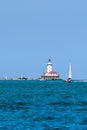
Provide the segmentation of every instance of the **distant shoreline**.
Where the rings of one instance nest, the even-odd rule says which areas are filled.
[[[37,78],[0,78],[0,80],[40,80]]]
[[[29,80],[33,80],[31,81],[36,80],[40,80],[41,81],[46,79],[40,78],[26,78],[22,77],[24,78],[0,78],[0,80],[19,80],[17,81],[23,80],[27,80],[25,81]],[[58,80],[63,80],[61,79],[55,79]],[[50,80],[51,80],[51,79],[50,78]]]
[[[50,79],[52,80],[47,80],[39,78],[0,78],[0,81],[66,81],[64,79],[60,79],[54,80]],[[87,79],[80,79],[76,80],[78,79],[74,80],[76,79],[70,81],[74,83],[79,82],[87,82]]]

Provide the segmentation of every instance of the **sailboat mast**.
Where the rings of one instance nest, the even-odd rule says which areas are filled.
[[[71,64],[69,64],[69,71],[68,78],[71,79],[72,79],[72,75]]]

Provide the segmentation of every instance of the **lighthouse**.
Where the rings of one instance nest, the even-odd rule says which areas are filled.
[[[59,74],[53,70],[53,68],[51,60],[49,59],[47,64],[47,68],[45,73],[43,73],[42,78],[42,79],[47,80],[58,80],[59,78]]]

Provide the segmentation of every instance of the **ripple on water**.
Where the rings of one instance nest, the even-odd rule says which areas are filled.
[[[82,125],[86,125],[87,127],[87,118],[83,118],[80,123]]]

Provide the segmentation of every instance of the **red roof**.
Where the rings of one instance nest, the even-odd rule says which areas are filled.
[[[58,74],[56,72],[52,71],[50,71],[49,74]]]
[[[48,72],[42,73],[44,74],[49,73],[47,74],[57,74],[57,72],[51,71],[48,73]]]

